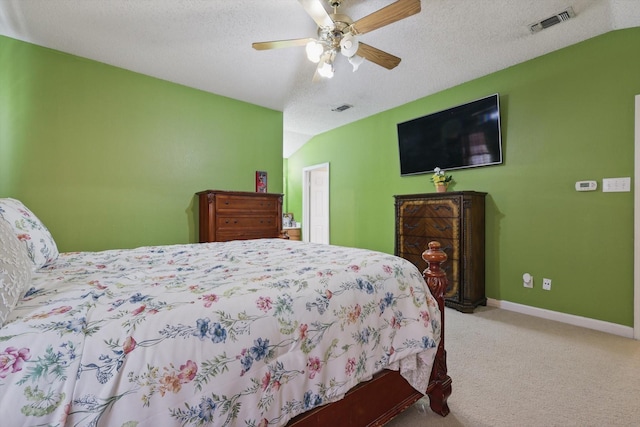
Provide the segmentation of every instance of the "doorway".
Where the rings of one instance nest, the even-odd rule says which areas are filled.
[[[318,243],[329,244],[329,163],[326,163],[303,168],[303,222],[302,227],[303,231],[302,235],[303,241]]]

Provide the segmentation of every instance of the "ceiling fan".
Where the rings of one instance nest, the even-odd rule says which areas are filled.
[[[368,15],[354,22],[351,18],[344,14],[337,12],[343,0],[327,0],[329,5],[333,9],[333,13],[328,13],[319,0],[298,0],[305,10],[318,25],[317,38],[306,38],[252,43],[252,47],[257,50],[264,50],[300,46],[305,46],[308,59],[318,64],[314,78],[323,77],[331,78],[334,73],[334,61],[338,53],[346,56],[353,67],[355,72],[364,59],[370,61],[388,69],[393,69],[401,62],[400,58],[359,41],[358,36],[398,21],[420,12],[421,8],[420,0],[399,0]]]

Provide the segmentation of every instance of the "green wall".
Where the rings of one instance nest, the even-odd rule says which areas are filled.
[[[434,192],[428,175],[400,177],[395,124],[495,93],[500,93],[504,165],[454,171],[454,190],[474,190],[488,193],[486,212],[486,294],[490,298],[592,318],[628,326],[633,326],[633,193],[576,192],[573,187],[578,180],[597,180],[600,187],[602,178],[634,176],[634,96],[640,93],[640,28],[612,32],[458,86],[315,137],[288,159],[288,209],[301,219],[301,168],[326,162],[330,163],[330,209],[331,243],[372,249],[394,253],[394,195]],[[522,287],[522,275],[527,271],[535,277],[534,290]],[[552,291],[541,290],[542,277],[553,279]]]
[[[206,189],[254,191],[255,170],[266,170],[269,175],[269,192],[283,192],[282,113],[208,93],[4,37],[0,38],[0,197],[19,198],[38,215],[51,231],[61,251],[94,250],[197,241],[197,203],[193,193]]]

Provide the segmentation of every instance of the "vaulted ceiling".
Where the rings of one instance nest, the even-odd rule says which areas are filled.
[[[640,0],[421,0],[421,13],[360,36],[362,41],[401,58],[401,63],[390,71],[366,60],[355,73],[345,57],[337,57],[334,78],[311,82],[317,66],[306,59],[304,46],[261,51],[252,49],[251,42],[316,37],[316,24],[296,0],[0,0],[0,34],[198,89],[282,111],[284,132],[283,155],[287,157],[315,135],[473,79],[613,30],[640,26]],[[389,4],[394,0],[344,0],[339,11],[357,20]],[[530,25],[563,11],[572,6],[575,17],[536,33],[530,31]],[[354,107],[342,112],[331,111],[344,103]],[[330,10],[326,0],[319,0]]]

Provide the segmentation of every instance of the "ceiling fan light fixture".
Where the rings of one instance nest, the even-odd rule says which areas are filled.
[[[361,62],[365,59],[389,70],[394,68],[401,62],[400,58],[366,44],[359,42],[358,37],[421,12],[421,0],[395,0],[390,4],[379,9],[355,21],[345,14],[337,12],[344,0],[297,0],[317,25],[317,35],[316,39],[306,37],[295,39],[253,43],[253,48],[257,50],[263,50],[297,46],[306,46],[306,54],[309,60],[317,64],[313,80],[317,81],[318,77],[325,77],[329,78],[333,76],[333,63],[338,52],[347,57],[353,67],[353,71],[357,70]],[[329,13],[321,3],[328,2],[334,12]]]
[[[363,63],[364,59],[363,57],[354,54],[348,58],[349,63],[352,65],[353,69],[352,71],[354,72],[358,70],[359,66]]]
[[[306,51],[307,57],[310,61],[314,63],[319,63],[320,59],[324,52],[324,48],[322,44],[314,40],[313,40],[306,44]]]
[[[341,53],[345,56],[349,58],[353,56],[357,52],[359,43],[355,36],[350,33],[345,33],[342,37],[340,41],[340,45]]]
[[[334,68],[332,63],[328,61],[324,61],[326,62],[323,62],[319,65],[317,70],[319,75],[326,78],[332,78],[334,75]]]
[[[337,53],[335,49],[328,49],[322,55],[317,68],[317,72],[321,77],[328,78],[332,78],[334,75],[334,61]]]

